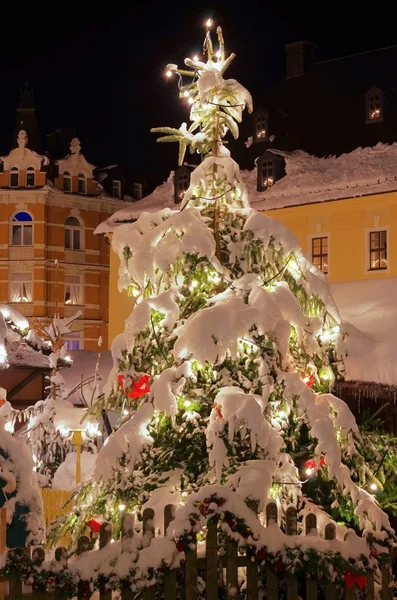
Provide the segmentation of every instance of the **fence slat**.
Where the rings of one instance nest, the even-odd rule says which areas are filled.
[[[78,538],[76,554],[78,556],[88,551],[90,545],[90,541],[88,536],[82,536]],[[78,600],[83,600],[86,596],[87,591],[88,583],[81,580],[78,585]]]
[[[63,546],[56,548],[55,553],[55,560],[59,565],[63,568],[67,568],[68,553],[67,549]],[[66,596],[65,591],[63,587],[55,586],[56,594],[56,600],[65,600]]]
[[[166,569],[164,573],[164,600],[176,600],[176,585],[177,581],[176,576],[177,574],[176,569]],[[164,510],[164,532],[166,533],[168,527],[174,518],[174,509],[173,505],[167,505]]]
[[[366,574],[367,578],[367,583],[363,590],[364,594],[364,599],[367,600],[374,600],[375,595],[374,584],[374,575],[373,571],[369,570],[368,570]]]
[[[335,600],[336,596],[337,596],[335,583],[330,582],[325,585],[325,600]],[[324,536],[325,540],[331,540],[335,539],[336,535],[336,525],[331,522],[326,525],[324,532]]]
[[[390,554],[383,563],[381,571],[382,576],[381,591],[381,600],[392,600],[392,591],[391,582],[392,578],[391,563],[391,559]]]
[[[266,506],[266,524],[268,528],[270,526],[269,525],[273,523],[277,523],[278,519],[278,513],[277,504],[274,502],[269,502]]]
[[[154,527],[154,510],[150,508],[146,508],[143,513],[143,546],[145,547],[149,546],[151,541],[155,534]],[[154,585],[144,589],[142,594],[143,600],[154,600],[156,590]]]
[[[274,570],[269,567],[266,567],[266,597],[270,600],[278,600],[279,594],[278,578]]]
[[[247,574],[247,600],[258,600],[259,578],[258,567],[254,553],[250,555],[251,556],[247,555],[247,568],[246,566]]]
[[[112,536],[112,525],[104,521],[101,525],[99,535],[99,545],[100,549],[104,548],[111,542]],[[106,590],[104,587],[100,589],[99,596],[100,600],[112,600],[112,594],[111,590]]]
[[[310,513],[306,516],[305,521],[305,534],[308,535],[312,535],[316,533],[317,531],[317,518],[315,514],[314,513]]]
[[[318,584],[317,579],[314,578],[307,575],[306,580],[306,600],[317,600],[318,598]]]
[[[122,518],[121,528],[122,542],[122,552],[129,552],[131,548],[132,540],[134,536],[134,515],[130,514],[124,514]],[[124,587],[121,591],[121,600],[133,600],[135,595],[132,591],[130,587]]]
[[[194,534],[191,544],[193,546],[186,551],[185,578],[186,600],[197,600],[197,552],[196,537]]]
[[[297,509],[293,506],[291,506],[287,509],[286,514],[286,534],[289,535],[297,535]]]
[[[238,576],[237,553],[237,542],[232,540],[228,540],[226,544],[226,592],[226,596],[227,600],[235,600],[238,595]]]
[[[37,584],[32,586],[33,595],[36,600],[45,600],[50,597],[46,592],[46,583]],[[37,546],[32,552],[31,558],[35,565],[40,566],[44,562],[45,558],[45,552],[43,548]]]
[[[208,525],[206,544],[206,596],[207,600],[218,600],[218,573],[217,564],[218,560],[217,551],[217,520],[209,520]]]
[[[354,586],[349,589],[345,583],[344,595],[344,599],[347,600],[355,600],[356,595],[355,586]]]
[[[298,580],[297,576],[293,575],[290,576],[286,578],[286,594],[287,600],[297,600],[298,596]]]

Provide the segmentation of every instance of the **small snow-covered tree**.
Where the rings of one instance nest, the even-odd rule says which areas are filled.
[[[363,460],[362,439],[354,418],[344,402],[330,393],[335,380],[344,376],[344,334],[325,276],[307,260],[294,235],[273,219],[250,208],[237,163],[231,157],[224,139],[229,130],[236,137],[244,108],[253,109],[250,93],[235,80],[223,78],[234,56],[225,56],[222,32],[218,29],[218,46],[215,53],[208,31],[206,38],[206,60],[186,59],[187,70],[169,64],[168,75],[190,76],[193,82],[180,87],[181,96],[191,98],[191,126],[154,129],[166,135],[160,140],[180,142],[179,161],[181,165],[187,148],[204,158],[193,172],[180,209],[141,214],[135,223],[119,225],[113,236],[113,248],[121,259],[119,286],[136,297],[136,305],[127,321],[124,334],[113,346],[115,367],[105,388],[104,408],[122,411],[120,426],[100,452],[94,480],[78,495],[79,512],[69,516],[64,525],[78,532],[91,516],[102,515],[118,524],[120,503],[129,511],[153,506],[160,526],[164,504],[182,504],[181,511],[197,512],[203,501],[214,508],[222,494],[236,513],[243,502],[256,501],[261,512],[270,499],[280,506],[281,524],[291,503],[302,513],[315,512],[321,530],[332,520],[343,524],[337,535],[343,537],[348,528],[369,532],[383,544],[388,541],[389,520],[379,507],[371,487],[377,480],[369,462]],[[225,528],[230,535],[240,516],[235,514]]]

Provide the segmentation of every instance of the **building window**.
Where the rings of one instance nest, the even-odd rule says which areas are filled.
[[[32,303],[32,293],[33,289],[32,274],[31,272],[15,272],[11,273],[10,292],[10,302],[17,303]]]
[[[24,211],[22,211],[15,214],[12,219],[11,232],[11,246],[31,246],[33,243],[33,220],[31,215]]]
[[[72,190],[72,180],[70,172],[66,171],[65,171],[63,175],[63,191],[66,192],[70,193]]]
[[[176,176],[175,181],[176,185],[175,186],[175,202],[180,203],[183,199],[186,192],[189,187],[190,183],[190,174],[187,172],[183,172]]]
[[[328,237],[316,237],[312,239],[312,263],[316,266],[326,274],[328,273]]]
[[[367,92],[365,96],[366,104],[366,122],[371,123],[378,122],[383,120],[383,95],[382,91],[378,88],[373,87]]]
[[[120,199],[121,197],[121,181],[119,180],[113,180],[113,196]]]
[[[387,269],[388,265],[387,254],[387,230],[380,230],[378,231],[373,231],[369,232],[369,258],[370,270],[382,270]]]
[[[67,334],[63,336],[63,340],[67,350],[70,351],[77,350],[81,350],[82,348],[82,341],[80,336],[77,332],[75,333]]]
[[[83,194],[87,193],[86,192],[86,178],[84,174],[80,173],[78,175],[78,193]]]
[[[256,114],[254,120],[254,140],[266,140],[268,137],[268,118],[267,113],[261,112]]]
[[[272,186],[274,182],[273,171],[273,162],[269,160],[264,160],[260,166],[260,177],[262,185],[262,191]]]
[[[133,196],[135,200],[139,200],[142,199],[142,184],[140,183],[134,183],[133,186]]]
[[[17,167],[11,167],[10,172],[10,187],[14,187],[15,188],[19,187],[19,171]]]
[[[35,172],[34,167],[27,167],[26,172],[26,186],[29,187],[35,187]]]
[[[64,303],[67,305],[82,305],[82,292],[81,277],[78,275],[73,275],[65,274],[65,284],[64,288],[65,290],[65,294]]]
[[[72,250],[82,250],[82,227],[80,221],[75,216],[71,216],[66,219],[65,224],[65,249]]]

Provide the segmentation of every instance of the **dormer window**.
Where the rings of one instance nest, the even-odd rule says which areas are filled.
[[[133,183],[133,196],[135,200],[141,200],[142,198],[142,184],[140,183]]]
[[[113,196],[120,199],[121,197],[121,181],[119,180],[113,180],[113,185],[112,183],[113,191]]]
[[[65,171],[63,175],[63,191],[69,193],[72,191],[72,181],[70,172],[66,171]]]
[[[254,118],[254,141],[263,141],[268,139],[268,112],[260,110],[255,113]]]
[[[285,159],[281,156],[266,150],[257,160],[257,187],[258,191],[264,191],[271,187],[273,184],[285,175]]]
[[[190,184],[190,173],[189,169],[185,167],[182,167],[176,171],[174,179],[174,195],[175,193],[174,199],[176,204],[181,203],[188,188]]]
[[[26,187],[35,187],[35,172],[34,167],[27,167],[26,172]]]
[[[366,100],[366,123],[374,123],[379,122],[383,120],[383,94],[381,90],[377,88],[371,88],[367,93],[365,98]]]
[[[18,188],[19,186],[19,171],[17,167],[11,167],[10,172],[10,187],[14,188]]]
[[[80,173],[78,175],[78,193],[81,194],[86,194],[86,178],[84,174]]]

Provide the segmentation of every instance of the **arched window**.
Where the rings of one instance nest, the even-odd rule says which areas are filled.
[[[176,171],[174,179],[174,192],[175,196],[174,198],[176,204],[180,203],[183,199],[186,192],[189,187],[190,183],[190,171],[186,167],[182,167]]]
[[[27,167],[26,172],[26,186],[29,187],[35,187],[35,171],[34,167]]]
[[[63,191],[66,192],[71,192],[72,190],[72,181],[70,172],[66,171],[63,174]]]
[[[65,249],[72,250],[82,250],[82,226],[80,222],[77,218],[73,216],[69,216],[65,222]]]
[[[10,172],[10,187],[14,187],[15,188],[19,187],[19,171],[17,167],[11,167]]]
[[[29,213],[24,211],[20,211],[14,215],[12,219],[11,232],[11,246],[29,246],[33,245],[33,221],[32,217]]]
[[[273,171],[273,162],[270,160],[263,160],[260,166],[260,171],[261,185],[263,190],[268,188],[272,186],[274,182]]]
[[[86,178],[84,174],[80,173],[78,175],[78,193],[83,194],[87,193],[86,192]]]
[[[384,114],[383,105],[383,94],[382,90],[376,87],[371,87],[367,92],[365,96],[366,108],[366,123],[374,123],[383,121]]]
[[[261,109],[255,112],[254,119],[254,141],[262,141],[267,140],[269,136],[268,133],[268,113]]]

